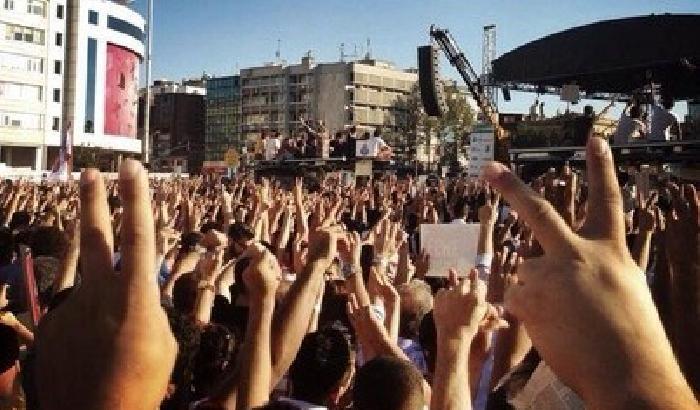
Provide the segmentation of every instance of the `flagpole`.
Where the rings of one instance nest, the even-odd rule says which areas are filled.
[[[146,66],[146,93],[144,107],[144,132],[142,138],[142,160],[144,164],[148,164],[150,160],[150,112],[151,90],[151,58],[153,13],[153,0],[148,0],[148,8],[146,32],[147,38],[145,54]]]

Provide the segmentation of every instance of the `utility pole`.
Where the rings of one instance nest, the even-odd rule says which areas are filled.
[[[144,164],[148,164],[150,161],[150,113],[151,91],[151,71],[152,35],[153,31],[152,27],[153,23],[153,0],[148,0],[147,27],[146,25],[147,38],[145,54],[146,54],[146,89],[144,119],[144,133],[142,137],[142,160]]]

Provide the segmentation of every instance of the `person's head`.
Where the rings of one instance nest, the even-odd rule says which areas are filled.
[[[32,255],[36,257],[41,256],[49,256],[61,259],[67,247],[67,241],[63,232],[56,227],[40,227],[33,232],[31,240],[31,245]]]
[[[432,311],[424,315],[420,323],[419,332],[419,343],[423,351],[429,373],[434,373],[437,351],[437,332]]]
[[[13,214],[9,224],[9,228],[13,231],[21,230],[27,228],[31,221],[31,217],[28,211],[18,211]]]
[[[246,250],[254,238],[254,234],[251,228],[242,222],[236,222],[229,227],[228,235],[229,239],[230,250],[233,256],[239,256]]]
[[[641,117],[641,113],[640,106],[638,105],[634,105],[630,107],[629,114],[631,118],[636,119],[640,119]]]
[[[339,324],[335,323],[315,332],[307,334],[303,340],[295,359],[290,368],[289,375],[292,387],[292,398],[320,405],[330,405],[330,407],[338,403],[349,387],[351,382],[354,368],[354,353],[347,328]]]
[[[594,110],[593,106],[589,105],[585,105],[587,106],[584,106],[584,113],[583,111],[584,116],[591,117],[595,116],[594,115]]]
[[[380,356],[368,362],[357,371],[353,392],[354,410],[382,410],[386,409],[399,410],[420,410],[425,408],[425,398],[422,383],[423,379],[416,367],[409,362],[394,357]]]
[[[420,325],[425,315],[433,309],[433,298],[430,286],[421,280],[412,280],[411,282],[398,286],[398,290],[400,297],[400,321],[399,336],[408,339],[417,340],[418,338]]]
[[[224,376],[224,372],[228,369],[236,355],[238,346],[235,335],[225,327],[220,325],[213,324],[205,327],[202,331],[200,338],[199,349],[194,360],[193,375],[193,381],[196,398],[205,397],[210,394],[217,383]]]
[[[357,130],[355,126],[352,126],[348,128],[348,131],[350,135],[355,135]]]
[[[189,273],[182,276],[175,281],[172,300],[174,308],[179,312],[186,315],[193,313],[195,308],[198,289],[198,282],[194,275]]]

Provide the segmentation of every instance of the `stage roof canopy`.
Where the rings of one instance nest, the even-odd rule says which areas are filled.
[[[635,17],[604,21],[573,28],[538,39],[504,54],[493,62],[493,74],[495,83],[503,85],[508,83],[558,87],[567,84],[575,83],[584,91],[592,93],[621,93],[628,94],[648,83],[649,76],[677,98],[682,99],[700,96],[700,15],[665,14]]]

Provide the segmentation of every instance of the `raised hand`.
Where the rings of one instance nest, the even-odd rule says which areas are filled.
[[[127,160],[121,166],[119,177],[119,189],[124,206],[123,225],[121,233],[121,272],[115,272],[112,263],[113,238],[104,185],[99,172],[92,170],[84,171],[81,178],[81,237],[80,250],[82,283],[65,302],[46,315],[40,324],[37,340],[37,364],[36,371],[41,407],[45,409],[104,409],[111,408],[146,409],[150,410],[158,407],[164,395],[173,366],[177,348],[165,314],[161,307],[155,273],[155,245],[153,216],[151,212],[147,174],[137,161]]]
[[[518,269],[518,285],[508,287],[505,297],[506,307],[523,322],[537,350],[562,381],[576,391],[591,408],[635,407],[640,408],[694,408],[697,404],[678,367],[644,279],[626,247],[621,195],[609,146],[604,139],[589,137],[587,156],[589,192],[587,218],[579,233],[574,233],[549,202],[533,191],[501,164],[491,163],[485,170],[485,178],[503,194],[533,231],[544,252],[542,257],[526,260]]]

